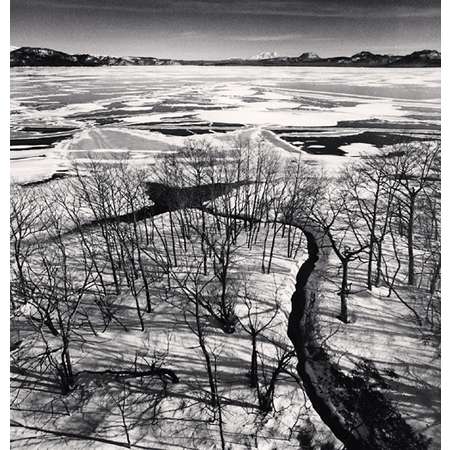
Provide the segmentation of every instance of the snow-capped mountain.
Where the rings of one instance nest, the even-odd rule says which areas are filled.
[[[252,60],[256,60],[271,59],[279,57],[277,56],[279,55],[275,52],[260,52],[259,54],[255,55],[250,58]]]

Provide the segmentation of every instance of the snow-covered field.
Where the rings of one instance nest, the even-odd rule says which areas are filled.
[[[316,272],[319,296],[317,313],[319,335],[326,348],[331,360],[347,373],[359,368],[368,361],[378,374],[383,384],[382,390],[385,396],[392,400],[401,414],[414,429],[422,433],[431,440],[430,449],[440,449],[441,427],[441,382],[440,351],[430,337],[430,330],[423,329],[418,325],[410,309],[385,287],[374,287],[369,292],[365,283],[366,261],[354,261],[350,266],[351,287],[348,302],[350,318],[349,323],[345,324],[338,318],[340,311],[339,295],[342,269],[336,256],[330,249],[322,249],[322,261]],[[406,276],[402,272],[401,279],[405,286],[400,289],[400,294],[405,301],[421,315],[425,316],[427,291],[414,290],[406,286]],[[389,254],[388,258],[394,259],[393,255]]]
[[[337,161],[334,154],[354,156],[413,134],[422,138],[438,132],[440,121],[440,69],[396,69],[276,67],[210,67],[166,66],[160,67],[44,68],[18,68],[11,70],[11,148],[15,157],[11,167],[11,178],[20,182],[36,181],[70,169],[70,160],[86,157],[83,153],[77,155],[76,150],[88,150],[96,154],[95,158],[107,159],[111,152],[129,150],[132,158],[138,158],[142,164],[156,153],[181,145],[187,136],[200,136],[220,146],[229,133],[239,133],[249,127],[274,131],[292,152],[304,152],[313,161],[331,168]]]
[[[200,242],[192,241],[187,252],[177,245],[178,265],[172,272],[172,288],[168,290],[165,281],[152,288],[152,314],[144,313],[145,330],[141,330],[133,297],[125,292],[120,298],[115,313],[127,331],[117,322],[111,324],[106,332],[95,335],[84,330],[73,342],[71,353],[74,367],[81,372],[77,379],[77,390],[59,401],[51,386],[35,389],[32,379],[15,374],[12,385],[15,390],[22,382],[22,389],[14,400],[14,419],[29,426],[43,426],[42,414],[33,414],[33,409],[44,411],[45,427],[63,433],[76,433],[109,440],[120,444],[126,441],[120,411],[122,405],[133,448],[202,449],[219,449],[219,427],[204,402],[208,399],[208,378],[194,325],[195,320],[181,284],[195,272],[196,260],[194,254],[200,251]],[[244,329],[250,322],[270,325],[258,336],[259,377],[270,376],[281,354],[290,347],[286,331],[295,279],[300,263],[305,257],[305,240],[299,242],[297,258],[286,257],[287,237],[278,236],[271,273],[260,273],[264,255],[264,230],[258,239],[249,250],[246,243],[247,233],[242,233],[236,247],[229,275],[238,291],[236,310],[243,322],[232,335],[224,334],[213,320],[204,329],[206,343],[214,362],[222,402],[224,434],[227,444],[235,450],[252,448],[267,449],[279,448],[298,449],[298,433],[308,430],[307,423],[315,429],[314,442],[318,445],[335,440],[315,412],[296,379],[295,358],[279,376],[274,397],[275,412],[265,417],[259,413],[256,392],[247,385],[251,358],[251,338]],[[174,371],[179,378],[179,383],[167,386],[163,394],[161,385],[153,377],[150,381],[140,378],[120,382],[116,377],[94,377],[85,370],[147,370],[152,362]],[[94,441],[66,439],[67,448],[88,449],[106,449],[111,447]],[[49,438],[44,445],[40,440],[28,441],[27,448],[60,450],[62,440]],[[169,215],[165,214],[154,219],[153,224],[170,241]],[[19,339],[26,341],[31,329],[22,319],[33,313],[24,311],[23,318],[14,323]],[[64,242],[70,250],[70,259],[75,260],[80,253],[78,235],[69,235]],[[37,340],[32,348],[24,349],[25,354],[39,354],[44,350]],[[25,430],[18,429],[13,431],[13,439],[18,442],[30,434]],[[160,402],[152,409],[153,394],[162,395]],[[98,314],[92,311],[90,317],[95,327]],[[72,412],[68,416],[63,411],[65,401]],[[244,297],[250,301],[251,309],[247,310]],[[269,242],[272,234],[268,223]],[[146,300],[140,295],[141,306]]]
[[[362,154],[372,154],[390,143],[437,139],[440,134],[440,69],[423,69],[192,67],[134,67],[13,69],[11,74],[11,181],[22,183],[41,181],[91,164],[112,165],[126,157],[129,164],[153,174],[152,167],[162,155],[179,150],[191,142],[214,151],[251,143],[281,154],[288,161],[300,153],[302,162],[333,174]],[[200,251],[198,241],[190,251],[182,250],[180,238],[184,225],[172,230],[166,214],[154,219],[166,240],[178,235],[179,264],[169,283],[155,283],[153,313],[144,314],[145,331],[141,331],[132,294],[118,294],[116,314],[129,331],[115,322],[104,331],[74,340],[71,357],[81,371],[76,390],[61,401],[54,398],[52,380],[32,381],[32,389],[22,389],[17,401],[22,411],[14,413],[14,419],[35,426],[71,433],[95,436],[124,444],[126,434],[136,448],[219,448],[220,441],[216,411],[207,408],[208,379],[198,340],[180,287],[195,270],[195,253]],[[434,449],[440,438],[440,359],[408,315],[406,307],[380,287],[369,292],[364,288],[364,266],[351,267],[352,290],[349,299],[350,323],[343,325],[336,317],[339,311],[339,263],[331,254],[317,270],[318,292],[318,325],[332,361],[348,372],[369,358],[390,387],[383,390],[413,427],[434,439]],[[205,341],[216,358],[215,369],[223,405],[224,435],[233,448],[299,448],[299,433],[315,430],[313,449],[334,440],[318,416],[296,378],[295,357],[280,378],[274,398],[275,413],[262,419],[258,409],[256,393],[249,388],[247,376],[251,354],[251,341],[240,325],[232,335],[225,335],[210,317]],[[307,255],[303,244],[295,258],[286,256],[286,239],[280,236],[275,243],[272,274],[261,273],[262,258],[267,256],[263,233],[250,249],[245,243],[245,232],[237,246],[232,274],[238,286],[247,288],[256,301],[256,316],[267,319],[276,309],[276,316],[259,351],[269,374],[283,348],[291,346],[286,336],[287,320],[297,271]],[[128,370],[150,366],[153,360],[175,371],[181,380],[177,385],[161,386],[155,380],[138,379],[123,384],[119,379],[93,379],[85,370]],[[27,340],[31,313],[23,310],[13,327],[21,332],[17,340]],[[28,448],[61,449],[61,439],[26,440]],[[74,260],[80,260],[78,233],[63,238]],[[110,448],[106,443],[68,440],[68,448]],[[102,243],[98,227],[89,235],[94,247]],[[63,192],[68,178],[45,186]],[[19,446],[27,431],[14,431]],[[245,317],[245,304],[236,305],[240,318]],[[73,206],[84,220],[84,209],[74,201]],[[30,382],[14,373],[14,384]],[[25,350],[40,353],[39,343]],[[48,420],[42,421],[42,410],[50,411]]]

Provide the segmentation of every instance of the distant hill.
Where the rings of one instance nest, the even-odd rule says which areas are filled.
[[[270,59],[277,58],[278,56],[276,52],[262,52],[248,59],[253,60],[257,60]]]
[[[321,58],[317,54],[309,52],[302,53],[299,57],[280,57],[258,61],[260,65],[277,65],[300,66],[337,66],[360,67],[441,67],[441,56],[440,52],[433,50],[420,50],[404,56],[398,55],[375,54],[367,51],[360,52],[349,57],[345,56],[325,58]]]
[[[264,52],[250,59],[243,59],[239,58],[218,60],[186,60],[164,59],[152,57],[129,57],[95,56],[87,54],[69,54],[48,48],[26,47],[20,47],[10,51],[10,67],[33,66],[97,66],[158,65],[200,65],[221,66],[225,65],[282,66],[335,66],[358,67],[441,67],[441,53],[435,50],[420,50],[404,56],[375,54],[368,51],[363,51],[351,56],[323,58],[314,53],[306,52],[297,57],[280,57],[273,53]]]
[[[303,53],[297,58],[301,61],[316,61],[322,59],[315,53],[310,52],[307,52]]]
[[[125,57],[103,56],[95,56],[87,54],[76,54],[72,55],[51,49],[31,47],[22,47],[10,52],[10,67],[31,66],[116,66],[139,65],[153,65],[176,64],[178,62],[168,59],[161,59],[150,57]]]
[[[441,53],[437,51],[433,50],[423,50],[421,51],[417,51],[403,57],[399,60],[392,64],[394,65],[419,66],[441,66]]]

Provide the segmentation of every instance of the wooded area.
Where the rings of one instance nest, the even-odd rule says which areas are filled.
[[[223,449],[240,439],[233,435],[227,410],[250,417],[249,440],[257,441],[272,417],[281,417],[289,407],[296,418],[289,439],[300,441],[303,448],[341,448],[332,434],[318,440],[312,425],[302,415],[302,379],[296,368],[297,356],[286,332],[290,297],[277,286],[264,290],[264,283],[274,283],[276,273],[285,270],[278,258],[283,257],[296,270],[307,256],[304,230],[314,229],[321,236],[320,243],[338,259],[339,290],[333,300],[340,303],[339,319],[344,325],[352,321],[352,285],[363,279],[368,292],[384,287],[388,296],[405,306],[426,343],[440,351],[440,143],[402,144],[384,149],[377,155],[360,157],[334,179],[304,163],[299,155],[281,156],[265,146],[263,141],[237,141],[233,150],[219,150],[206,143],[187,143],[184,149],[160,156],[151,170],[134,166],[126,158],[109,165],[91,159],[87,165],[75,167],[72,177],[35,186],[12,185],[10,213],[11,259],[11,405],[14,428],[37,432],[20,436],[31,440],[48,433],[68,439],[100,441],[137,449],[145,429],[157,430],[161,404],[168,398],[183,398],[183,407],[192,411],[185,417]],[[161,328],[153,329],[151,315],[176,316],[175,324],[190,331],[201,364],[193,368],[187,361],[171,359],[171,339],[162,340]],[[109,429],[82,427],[85,432],[56,429],[59,418],[89,410],[89,401],[100,394],[109,415],[116,417]],[[111,361],[106,350],[95,354],[96,343],[109,336],[137,332],[154,340],[147,349],[130,345],[129,352]],[[225,376],[226,351],[232,352],[237,339],[246,358],[240,378]],[[288,381],[300,395],[294,399],[283,386]],[[185,414],[178,403],[177,414]]]

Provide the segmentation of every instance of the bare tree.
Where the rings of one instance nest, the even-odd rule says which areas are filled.
[[[107,219],[112,217],[119,212],[112,209],[113,204],[110,198],[115,196],[117,189],[115,185],[115,178],[109,171],[109,169],[91,160],[88,167],[89,171],[88,173],[82,170],[79,166],[75,165],[75,170],[77,183],[76,188],[77,192],[77,196],[89,211],[96,223],[98,223],[104,243],[105,250],[109,264],[116,294],[120,294],[121,284],[119,273],[119,263],[115,255],[116,248],[111,224]]]
[[[314,214],[315,219],[318,223],[327,238],[334,253],[340,262],[341,276],[341,280],[339,294],[341,306],[338,318],[346,324],[348,321],[348,315],[347,298],[351,291],[351,287],[349,283],[349,264],[360,256],[368,247],[367,236],[360,220],[354,216],[352,209],[349,208],[348,192],[344,189],[333,193],[329,193],[327,197],[325,206]]]
[[[258,383],[258,393],[259,407],[263,414],[268,413],[274,409],[274,399],[276,386],[280,376],[287,368],[291,360],[296,353],[292,350],[284,346],[275,345],[276,356],[272,359],[274,364],[272,368],[268,367],[265,356],[260,354],[260,360],[261,372],[260,383]]]
[[[61,224],[55,216],[52,225],[53,229],[47,229],[54,236],[54,243],[41,245],[33,261],[28,264],[25,281],[29,306],[24,313],[39,334],[44,348],[42,355],[57,376],[63,394],[70,392],[73,388],[75,383],[73,365],[71,354],[71,344],[74,337],[84,340],[83,335],[79,333],[82,319],[80,312],[82,308],[82,303],[93,297],[90,289],[96,282],[93,272],[93,265],[88,261],[84,261],[82,278],[79,273],[74,277],[73,259],[67,250],[67,243],[63,240],[61,232]]]
[[[345,169],[342,180],[349,193],[348,203],[354,205],[352,209],[354,214],[364,223],[369,235],[368,245],[367,282],[367,288],[371,291],[373,283],[378,287],[381,277],[383,246],[384,241],[389,229],[388,224],[393,211],[395,191],[398,187],[398,181],[387,176],[386,169],[389,163],[389,157],[387,153],[367,157]],[[377,262],[375,281],[373,279],[373,264],[375,258]]]
[[[406,211],[405,217],[401,216],[399,221],[406,221],[408,257],[408,285],[415,285],[416,281],[415,264],[414,243],[416,231],[415,229],[417,216],[417,204],[419,196],[430,189],[431,185],[436,182],[439,177],[436,173],[440,164],[440,143],[434,143],[406,144],[401,144],[395,147],[387,159],[388,163],[386,170],[386,176],[396,180],[398,187],[395,192],[395,198],[399,205],[399,209]]]
[[[279,305],[277,300],[275,297],[275,306],[267,311],[261,308],[258,296],[251,292],[248,281],[245,281],[243,287],[243,291],[241,295],[243,299],[246,309],[246,318],[239,318],[239,322],[246,333],[250,335],[252,348],[251,355],[250,369],[249,372],[250,386],[254,388],[258,387],[258,349],[257,344],[260,337],[265,330],[269,329],[277,315],[279,310]]]
[[[10,195],[10,235],[12,262],[11,269],[11,301],[13,308],[17,306],[15,300],[20,298],[26,302],[25,281],[24,268],[30,260],[36,248],[36,243],[37,235],[44,230],[46,226],[44,212],[44,207],[40,199],[40,190],[12,185]]]

